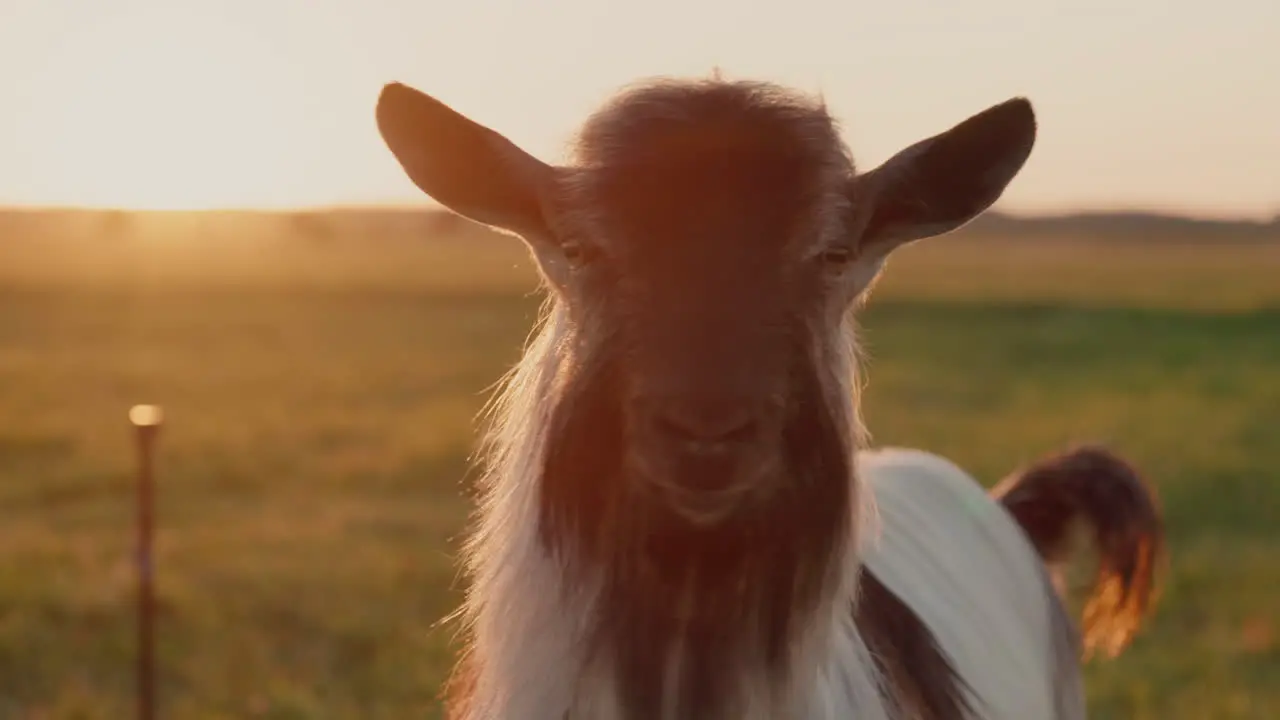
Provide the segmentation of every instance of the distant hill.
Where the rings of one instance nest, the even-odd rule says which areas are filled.
[[[1010,236],[1066,236],[1147,241],[1249,239],[1280,241],[1280,214],[1267,223],[1241,219],[1225,220],[1142,212],[1083,212],[1070,214],[1026,216],[990,211],[977,219],[964,229],[964,233]]]
[[[234,227],[233,235],[278,236],[282,233],[317,240],[359,237],[363,239],[444,237],[461,232],[468,234],[484,230],[454,215],[435,208],[338,208],[316,210],[275,211],[144,212],[50,208],[0,208],[0,241],[13,238],[74,237],[106,238],[113,235],[129,235],[137,228],[163,226],[170,230],[180,226],[184,232],[221,236]],[[1085,212],[1055,215],[1017,215],[991,210],[960,231],[964,235],[1098,239],[1153,242],[1202,240],[1280,241],[1280,215],[1268,222],[1213,219],[1145,212]]]

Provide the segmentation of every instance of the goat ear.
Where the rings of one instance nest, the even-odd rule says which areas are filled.
[[[904,149],[877,168],[854,179],[852,192],[857,206],[862,208],[865,225],[860,236],[862,247],[879,246],[883,252],[918,239],[944,234],[965,225],[993,204],[1025,164],[1036,139],[1036,120],[1030,101],[1016,97],[970,117],[949,130]]]
[[[469,119],[436,99],[400,83],[391,83],[382,88],[376,107],[376,119],[381,137],[415,185],[447,208],[474,221],[515,232],[527,238],[545,233],[547,228],[541,200],[552,181],[555,169],[522,150],[502,135]]]

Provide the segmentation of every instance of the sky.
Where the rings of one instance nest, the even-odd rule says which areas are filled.
[[[1014,212],[1135,209],[1264,218],[1280,213],[1280,7],[1276,0],[964,0],[786,0],[644,0],[0,0],[0,203],[151,208],[262,207],[429,202],[409,183],[377,134],[372,112],[380,86],[391,80],[414,84],[549,161],[558,160],[577,126],[598,104],[627,83],[653,76],[707,76],[717,67],[729,78],[770,80],[824,96],[863,169],[1003,99],[1024,94],[1036,105],[1040,126],[1037,148],[998,206]]]

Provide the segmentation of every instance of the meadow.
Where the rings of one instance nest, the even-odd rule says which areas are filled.
[[[532,269],[517,241],[453,223],[430,229],[413,220],[124,217],[68,222],[54,233],[26,218],[0,233],[0,719],[124,718],[133,715],[134,610],[131,404],[150,401],[166,408],[158,468],[158,632],[162,718],[438,718],[435,695],[451,659],[452,628],[438,622],[456,606],[462,588],[453,559],[470,506],[466,494],[479,411],[502,373],[517,358],[540,304]],[[876,443],[921,446],[951,457],[989,484],[1033,457],[1077,441],[1105,441],[1135,460],[1157,484],[1167,517],[1171,556],[1156,617],[1125,655],[1088,664],[1089,703],[1095,718],[1218,720],[1280,717],[1280,246],[1280,238],[1007,237],[968,232],[909,248],[891,263],[862,317],[869,361],[865,413]]]

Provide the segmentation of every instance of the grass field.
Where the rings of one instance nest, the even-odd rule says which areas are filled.
[[[167,718],[437,718],[435,693],[450,661],[450,629],[434,627],[459,599],[453,552],[468,506],[462,494],[478,411],[495,381],[517,356],[538,306],[528,265],[512,239],[409,244],[293,243],[291,252],[270,252],[271,238],[218,253],[174,237],[132,245],[133,259],[103,266],[0,249],[0,718],[124,718],[132,715],[133,631],[131,447],[125,412],[134,402],[160,402],[168,411],[159,468],[159,626],[162,715]],[[1077,440],[1106,440],[1141,464],[1159,485],[1169,523],[1172,563],[1155,621],[1123,657],[1088,665],[1094,718],[1189,719],[1280,718],[1280,256],[1280,243],[1120,244],[957,238],[911,249],[894,262],[863,319],[871,359],[866,414],[877,442],[921,446],[950,456],[989,482],[1031,457]]]

